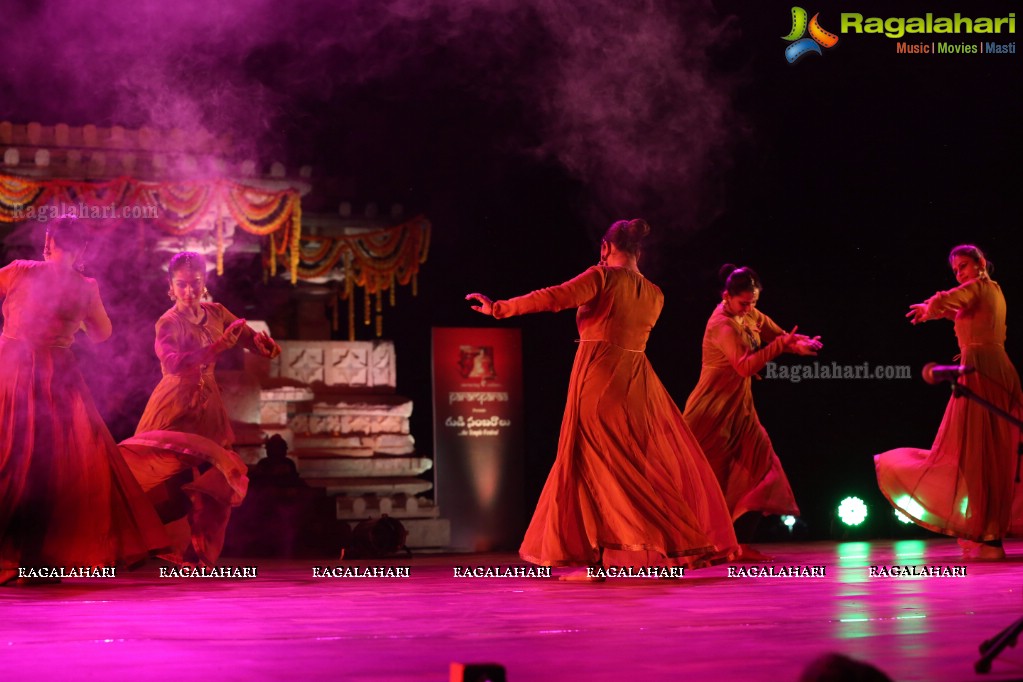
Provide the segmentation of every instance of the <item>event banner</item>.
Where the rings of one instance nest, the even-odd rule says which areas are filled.
[[[517,548],[524,531],[523,506],[523,453],[521,336],[519,329],[495,328],[433,328],[432,357],[436,499],[445,516],[451,519],[452,548],[485,551]]]

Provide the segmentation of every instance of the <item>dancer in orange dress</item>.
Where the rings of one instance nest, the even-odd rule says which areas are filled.
[[[630,566],[666,564],[696,566],[731,557],[738,550],[725,502],[701,449],[644,353],[647,339],[663,307],[663,293],[637,269],[642,241],[650,229],[644,220],[618,221],[607,230],[601,246],[601,262],[568,282],[505,301],[493,301],[479,293],[465,297],[478,303],[472,309],[499,319],[528,313],[575,308],[580,337],[555,461],[519,551],[526,561],[547,566]]]
[[[266,333],[257,333],[220,304],[201,301],[205,294],[206,263],[200,254],[185,251],[174,256],[169,266],[170,296],[175,305],[157,321],[155,350],[160,360],[163,377],[148,402],[134,437],[121,443],[122,454],[164,518],[176,550],[165,557],[177,563],[215,565],[222,548],[231,507],[241,505],[247,489],[246,466],[230,448],[235,438],[213,373],[218,355],[239,344],[270,359],[280,354],[280,348]]]
[[[996,561],[1005,557],[1002,540],[1021,519],[1013,517],[1013,481],[1016,474],[1019,430],[1006,420],[966,397],[951,397],[931,450],[901,448],[874,456],[879,486],[893,506],[922,527],[959,538],[966,557]],[[912,305],[908,316],[913,324],[938,319],[952,319],[960,350],[959,363],[974,369],[957,380],[984,400],[1018,417],[1021,407],[1020,379],[1003,346],[1006,336],[1006,303],[999,285],[989,277],[990,266],[982,252],[974,245],[960,245],[951,250],[949,261],[959,287],[937,293],[922,303]]]
[[[19,568],[98,567],[134,564],[167,547],[168,540],[156,513],[121,457],[78,368],[71,349],[76,332],[83,331],[95,344],[106,340],[113,332],[95,280],[85,277],[72,267],[86,246],[85,226],[71,218],[61,218],[50,224],[46,236],[43,261],[17,260],[0,270],[0,296],[3,300],[4,325],[0,345],[0,584],[16,581]]]
[[[700,443],[724,493],[740,543],[751,538],[761,515],[773,514],[798,516],[799,512],[790,485],[753,404],[751,380],[766,364],[785,352],[813,356],[823,347],[819,337],[812,338],[793,332],[787,333],[757,307],[762,287],[758,276],[752,269],[728,264],[722,267],[720,274],[725,283],[721,301],[708,321],[702,345],[702,368],[699,382],[687,400],[683,416]],[[771,559],[744,543],[740,559],[757,561]]]

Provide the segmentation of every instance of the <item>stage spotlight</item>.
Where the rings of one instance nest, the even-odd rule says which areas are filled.
[[[772,515],[765,517],[766,523],[761,523],[756,535],[758,541],[769,542],[787,542],[807,539],[809,531],[806,522],[801,518],[790,515]]]
[[[904,524],[908,524],[912,523],[912,520],[900,511],[896,509],[894,510],[894,514],[897,520]]]
[[[858,497],[850,496],[842,500],[838,508],[838,515],[842,522],[847,526],[858,526],[863,523],[867,516],[867,507],[864,501]]]

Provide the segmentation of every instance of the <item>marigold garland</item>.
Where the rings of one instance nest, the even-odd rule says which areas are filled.
[[[298,252],[301,235],[301,213],[300,196],[297,190],[268,191],[227,180],[164,182],[143,181],[128,177],[121,177],[102,182],[75,181],[62,179],[40,180],[0,174],[0,222],[19,222],[30,219],[47,205],[99,208],[155,207],[157,216],[149,222],[168,234],[181,236],[203,227],[215,229],[218,246],[218,272],[222,271],[224,220],[229,216],[244,231],[261,237],[281,232],[280,251],[290,249],[291,282],[297,283]]]
[[[412,285],[413,296],[418,295],[418,274],[420,265],[426,261],[429,249],[431,225],[425,217],[418,216],[400,225],[359,233],[335,237],[315,236],[291,237],[297,246],[290,250],[292,270],[299,279],[310,280],[326,276],[333,270],[341,269],[345,287],[337,294],[340,299],[348,301],[349,339],[355,339],[355,285],[363,289],[363,325],[369,326],[376,322],[375,332],[378,337],[382,334],[383,293],[387,291],[390,306],[396,305],[396,285]],[[270,268],[274,267],[273,259],[283,260],[283,250],[274,251],[271,245]]]

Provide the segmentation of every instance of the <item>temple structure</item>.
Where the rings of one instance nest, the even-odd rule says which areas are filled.
[[[292,283],[287,303],[267,323],[249,321],[252,326],[270,330],[282,345],[282,355],[271,364],[249,354],[217,371],[238,438],[235,448],[250,465],[262,458],[265,439],[276,433],[285,438],[303,480],[335,498],[338,518],[351,523],[385,514],[401,520],[409,531],[408,547],[445,547],[451,533],[432,496],[432,459],[418,452],[408,424],[413,402],[397,394],[394,344],[382,339],[384,307],[395,305],[398,285],[409,285],[415,294],[418,272],[428,253],[430,224],[424,217],[405,218],[399,205],[383,217],[372,204],[358,217],[344,201],[335,214],[302,215],[301,199],[314,190],[310,166],[290,170],[278,161],[262,167],[254,160],[236,161],[231,139],[194,131],[10,123],[0,121],[0,228],[8,258],[35,247],[10,228],[58,211],[110,219],[108,230],[123,230],[139,248],[154,252],[196,251],[204,254],[229,286],[233,273],[224,263],[243,262],[242,253],[262,264],[264,282],[278,277]],[[363,327],[375,340],[356,340]]]

